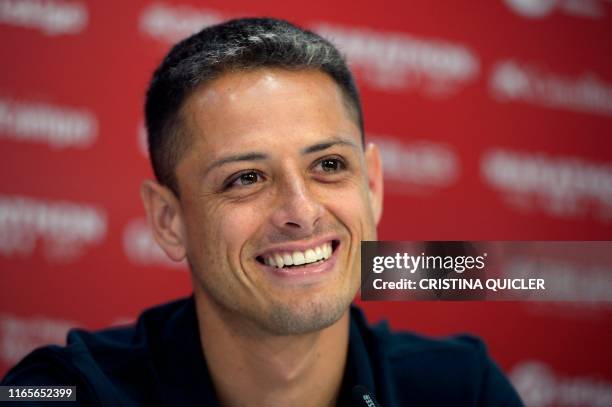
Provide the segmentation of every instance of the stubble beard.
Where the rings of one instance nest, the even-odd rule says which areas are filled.
[[[341,319],[350,306],[357,290],[357,283],[352,281],[338,287],[338,292],[330,293],[326,292],[314,294],[311,298],[298,298],[288,301],[275,300],[268,303],[265,309],[259,309],[240,302],[230,295],[231,287],[227,286],[217,279],[206,278],[206,270],[202,274],[189,262],[195,291],[207,297],[206,301],[215,309],[210,312],[217,312],[220,318],[233,325],[233,329],[252,335],[257,333],[278,336],[301,335],[322,330],[332,325]],[[350,280],[352,276],[344,276]]]
[[[266,330],[271,333],[277,335],[300,335],[322,330],[334,324],[342,317],[349,307],[352,300],[347,294],[344,299],[340,294],[332,298],[325,298],[314,300],[296,307],[291,304],[276,303],[271,306],[265,322],[261,321],[263,323],[267,322]]]

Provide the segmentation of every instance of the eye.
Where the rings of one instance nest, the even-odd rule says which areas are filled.
[[[325,172],[331,173],[338,172],[346,168],[345,162],[338,158],[326,158],[318,161],[318,166]]]
[[[237,187],[250,185],[258,182],[262,180],[262,176],[258,172],[254,171],[247,171],[230,178],[225,184],[225,188]]]

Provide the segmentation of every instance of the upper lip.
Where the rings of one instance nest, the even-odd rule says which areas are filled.
[[[314,239],[304,242],[289,242],[282,244],[277,245],[268,248],[261,252],[257,253],[255,257],[263,257],[274,254],[287,252],[290,253],[297,251],[303,252],[309,249],[313,249],[325,243],[336,241],[340,242],[340,238],[336,235],[328,235],[318,238]]]

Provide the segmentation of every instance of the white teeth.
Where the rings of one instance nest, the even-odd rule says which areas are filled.
[[[332,253],[332,249],[331,244],[326,244],[324,247],[324,258],[326,259],[330,257]]]
[[[293,265],[293,260],[292,255],[288,254],[289,253],[284,253],[283,255],[283,259],[284,265],[288,266],[289,265]]]
[[[282,268],[284,265],[283,257],[278,254],[274,255],[274,260],[275,258],[276,265],[278,268]]]
[[[322,251],[321,247],[316,247],[315,250],[315,252],[317,259],[322,259],[323,257],[323,249]]]
[[[301,265],[305,263],[306,261],[304,253],[296,251],[292,253],[293,260],[293,264],[296,265]]]
[[[314,250],[310,249],[307,249],[305,253],[305,259],[307,263],[310,263],[318,261],[318,259],[316,255]]]
[[[318,261],[328,259],[332,254],[332,247],[331,243],[325,243],[320,246],[307,250],[303,252],[295,251],[292,253],[286,252],[270,254],[264,257],[264,263],[269,266],[280,268],[293,265],[297,266],[305,264],[314,263]]]

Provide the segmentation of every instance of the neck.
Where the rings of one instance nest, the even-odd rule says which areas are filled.
[[[275,335],[259,331],[255,333],[251,330],[245,332],[237,319],[222,313],[218,306],[205,295],[196,293],[196,305],[201,341],[208,368],[220,402],[224,406],[255,405],[276,405],[331,406],[336,404],[344,372],[348,347],[349,327],[349,314],[347,310],[337,322],[327,328],[311,333],[299,335]]]

